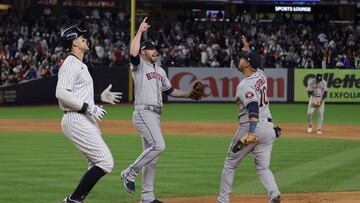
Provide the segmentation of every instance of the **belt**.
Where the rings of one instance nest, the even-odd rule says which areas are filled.
[[[263,123],[272,122],[272,119],[270,118],[259,118],[258,121],[259,122]],[[244,122],[240,123],[240,125],[241,125],[249,123],[249,121]]]
[[[136,107],[135,105],[135,110],[148,110],[152,111],[157,114],[161,115],[161,107],[157,106],[143,105],[137,105]]]
[[[272,119],[270,118],[260,118],[259,117],[258,122],[272,122]]]
[[[85,114],[83,112],[77,111],[64,111],[64,114],[71,113],[69,112],[74,113]]]

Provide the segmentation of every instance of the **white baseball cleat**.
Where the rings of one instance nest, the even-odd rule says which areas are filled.
[[[322,131],[320,130],[318,130],[317,133],[318,135],[322,135]]]
[[[308,133],[312,133],[312,127],[308,127],[307,131]]]

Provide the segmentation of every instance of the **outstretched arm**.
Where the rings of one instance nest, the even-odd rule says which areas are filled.
[[[190,93],[188,92],[183,91],[178,89],[174,89],[170,94],[170,96],[178,98],[188,98]]]

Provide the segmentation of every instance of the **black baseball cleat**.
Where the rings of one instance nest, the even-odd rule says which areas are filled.
[[[125,171],[122,171],[120,175],[121,175],[121,178],[123,181],[124,188],[130,193],[135,193],[135,183],[131,181],[128,180],[125,176]]]
[[[82,203],[84,202],[70,199],[70,195],[64,199],[63,202],[64,203]]]
[[[159,200],[156,199],[151,202],[149,203],[165,203]]]

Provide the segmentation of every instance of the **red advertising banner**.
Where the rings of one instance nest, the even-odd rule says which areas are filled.
[[[237,86],[243,78],[243,75],[238,71],[234,69],[226,68],[177,68],[173,67],[168,69],[168,73],[169,79],[174,87],[188,91],[192,86],[195,81],[199,80],[206,85],[205,92],[205,96],[203,97],[203,101],[235,101],[236,89]],[[268,89],[267,93],[270,101],[278,101],[287,102],[287,69],[265,69],[265,74],[267,75]],[[169,97],[169,101],[189,101],[186,99]]]

